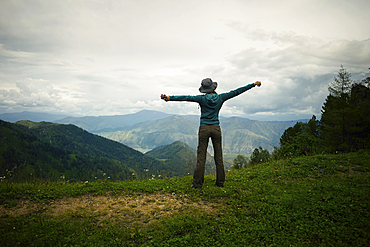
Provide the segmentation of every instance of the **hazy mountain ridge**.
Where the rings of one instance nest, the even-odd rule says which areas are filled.
[[[136,125],[130,127],[125,130],[104,135],[105,137],[122,143],[133,148],[144,152],[163,145],[167,145],[176,141],[180,141],[188,144],[194,149],[197,145],[197,135],[198,123],[180,116],[172,116],[167,118],[135,124]]]
[[[122,143],[143,153],[162,145],[170,144],[176,141],[181,141],[196,149],[197,145],[199,122],[199,116],[191,115],[179,115],[169,114],[157,111],[144,110],[133,114],[111,116],[85,117],[69,117],[55,121],[56,123],[73,124],[88,131]],[[273,121],[269,122],[246,119],[247,118],[232,117],[228,118],[220,117],[223,139],[223,147],[225,153],[237,153],[248,154],[252,153],[253,149],[260,146],[266,149],[271,150],[279,144],[279,138],[287,128],[292,126],[298,121]],[[210,141],[209,150],[212,154],[212,146]]]
[[[111,132],[124,129],[125,128],[134,125],[138,123],[145,122],[151,120],[156,120],[168,117],[173,114],[162,113],[164,112],[145,110],[143,110],[133,114],[120,115],[108,116],[101,116],[93,117],[95,116],[77,117],[69,117],[55,121],[55,122],[63,124],[73,124],[86,130],[93,133],[107,132]]]
[[[154,121],[148,121],[143,123],[139,123],[124,130],[111,133],[102,134],[106,137],[115,140],[138,150],[144,152],[162,145],[166,145],[178,141],[184,142],[194,149],[197,149],[199,122],[180,116],[172,116],[167,118]],[[274,146],[278,146],[279,139],[284,130],[294,125],[295,121],[278,123],[271,123],[235,117],[230,118],[222,118],[221,123],[223,142],[223,153],[232,153],[249,154],[253,152],[254,148],[262,147],[265,149],[272,150]],[[212,154],[212,145],[210,141],[209,150]]]
[[[254,148],[258,148],[260,146],[266,149],[270,149],[274,146],[271,142],[271,140],[266,137],[256,134],[246,129],[236,129],[234,130],[227,130],[223,131],[223,152],[226,153],[251,154]]]
[[[68,116],[66,115],[60,114],[56,114],[44,113],[36,112],[22,111],[24,112],[12,113],[4,113],[0,114],[0,118],[1,120],[9,122],[14,123],[21,120],[27,120],[37,122],[45,121],[49,122],[53,122],[59,119],[65,118]]]
[[[243,118],[234,117],[222,119],[221,124],[222,131],[223,135],[223,148],[225,153],[233,153],[248,154],[252,153],[254,149],[260,146],[268,150],[272,150],[274,146],[278,146],[280,137],[283,132],[289,127],[293,126],[296,122],[294,121],[273,123],[246,119]]]

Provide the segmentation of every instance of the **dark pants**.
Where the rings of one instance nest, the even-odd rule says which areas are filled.
[[[222,139],[221,130],[220,126],[213,126],[208,125],[199,127],[198,138],[197,161],[196,166],[194,171],[193,182],[193,187],[198,188],[202,187],[204,180],[205,166],[207,150],[209,138],[211,138],[214,150],[214,158],[216,166],[216,176],[217,176],[215,185],[219,186],[223,186],[225,179],[225,174],[223,162],[222,151]]]

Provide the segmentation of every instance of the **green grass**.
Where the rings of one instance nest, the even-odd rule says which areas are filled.
[[[224,188],[214,187],[215,175],[206,176],[203,189],[190,189],[192,177],[136,181],[116,182],[102,181],[70,184],[50,183],[11,183],[1,182],[0,187],[0,203],[3,207],[0,222],[1,246],[237,246],[367,246],[370,240],[370,155],[367,151],[340,155],[319,155],[271,162],[228,172]],[[156,202],[156,207],[146,216],[138,204],[127,206],[120,203],[101,202],[108,212],[104,214],[82,207],[59,216],[50,216],[49,210],[55,201],[68,198],[72,201],[79,201],[84,196],[98,197],[107,195],[109,199],[132,198],[134,203],[136,197],[171,195],[172,199],[146,199],[144,205]],[[12,216],[11,212],[18,210],[25,201],[43,206],[22,215]],[[117,216],[113,214],[107,218],[109,208],[117,211]],[[158,217],[158,212],[170,212],[174,213]],[[174,211],[171,205],[181,205]],[[162,203],[169,203],[162,207]],[[119,218],[119,214],[126,216]]]

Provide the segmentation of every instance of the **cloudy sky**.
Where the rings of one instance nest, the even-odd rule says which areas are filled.
[[[58,113],[79,116],[113,115],[134,113],[144,109],[180,114],[200,114],[196,103],[164,102],[159,99],[160,93],[183,95],[196,95],[202,79],[209,77],[218,82],[217,93],[226,92],[258,80],[262,81],[262,86],[251,90],[225,103],[220,115],[245,117],[260,120],[290,120],[320,116],[321,107],[328,93],[328,85],[338,73],[341,65],[351,73],[353,80],[360,80],[370,75],[370,1],[366,0],[255,0],[55,0],[5,0],[0,2],[0,113],[28,111]]]

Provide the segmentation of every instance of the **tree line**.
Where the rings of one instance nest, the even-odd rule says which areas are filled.
[[[261,147],[255,149],[249,159],[242,155],[238,155],[233,161],[233,168],[238,169],[246,166],[265,162],[271,159],[283,159],[305,155],[311,155],[321,153],[339,153],[352,152],[370,149],[370,76],[360,81],[356,82],[351,79],[351,74],[341,65],[338,74],[334,78],[333,82],[328,86],[329,94],[323,104],[321,112],[321,119],[318,121],[314,115],[307,123],[299,122],[285,130],[280,139],[279,147],[275,147],[271,154],[266,150]]]

